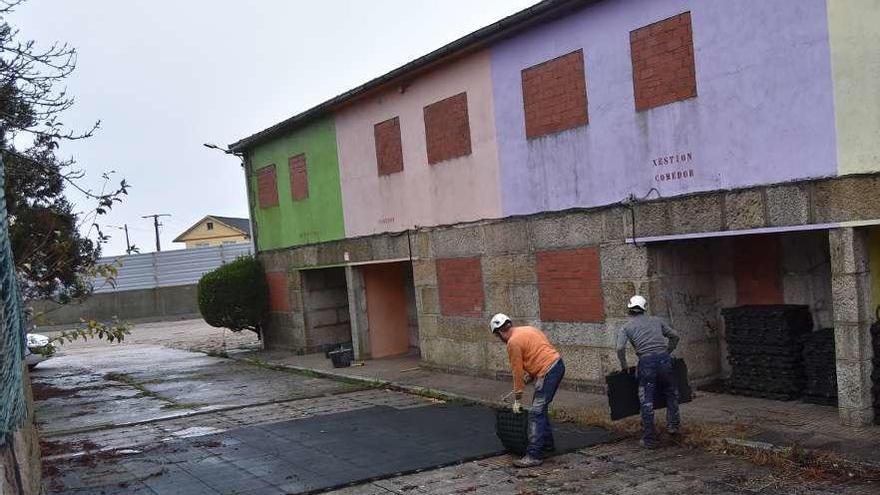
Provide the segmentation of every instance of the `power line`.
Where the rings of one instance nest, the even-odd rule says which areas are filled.
[[[140,217],[145,219],[148,218],[153,218],[154,222],[155,237],[156,245],[156,251],[160,253],[161,249],[159,231],[160,224],[158,220],[159,217],[170,217],[170,214],[154,214],[150,215],[147,215]]]

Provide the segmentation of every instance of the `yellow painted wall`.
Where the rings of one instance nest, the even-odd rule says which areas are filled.
[[[880,171],[880,0],[827,0],[836,121],[838,170],[839,175]]]
[[[225,242],[244,243],[250,242],[248,239],[241,235],[233,236],[187,241],[186,242],[186,248],[192,248],[214,246],[222,244]]]
[[[880,227],[873,227],[870,231],[869,239],[870,253],[870,267],[872,287],[872,308],[877,308],[880,304]]]
[[[202,222],[195,228],[185,235],[180,237],[181,241],[185,242],[187,248],[200,247],[204,247],[205,242],[208,246],[221,245],[224,241],[249,242],[249,239],[238,231],[227,226],[215,220],[208,220]],[[208,230],[207,225],[208,222],[213,222],[213,230]]]

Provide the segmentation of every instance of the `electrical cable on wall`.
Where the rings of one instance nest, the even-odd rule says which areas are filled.
[[[636,232],[636,228],[635,205],[640,202],[647,200],[653,192],[656,192],[658,199],[663,197],[660,192],[656,187],[651,187],[645,195],[641,197],[637,197],[634,193],[630,193],[627,198],[619,203],[621,205],[629,209],[631,217],[631,226],[633,246],[642,247],[637,243]]]

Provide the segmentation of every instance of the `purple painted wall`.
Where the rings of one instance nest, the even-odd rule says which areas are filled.
[[[603,205],[621,201],[631,193],[641,197],[655,186],[664,197],[700,191],[733,188],[836,174],[835,125],[825,0],[766,1],[762,0],[618,0],[602,2],[494,45],[491,51],[503,215]],[[686,11],[692,15],[698,97],[637,113],[634,106],[629,31]],[[589,125],[527,142],[525,135],[520,70],[580,48],[584,49],[589,115]],[[684,163],[654,166],[656,157],[685,155]],[[657,174],[693,170],[686,179],[659,181]]]

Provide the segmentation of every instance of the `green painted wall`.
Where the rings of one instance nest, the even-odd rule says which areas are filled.
[[[330,117],[320,120],[253,148],[248,154],[252,170],[249,179],[253,215],[256,225],[258,250],[267,250],[341,239],[345,236],[335,127],[334,120]],[[279,205],[271,208],[260,208],[257,196],[257,171],[272,164],[276,166]],[[293,201],[290,186],[288,158],[305,152],[309,185],[309,198],[299,201]]]
[[[877,51],[880,44],[880,0],[828,0],[829,33],[832,62],[838,150],[838,171],[840,175],[880,171],[880,105],[880,56]]]

